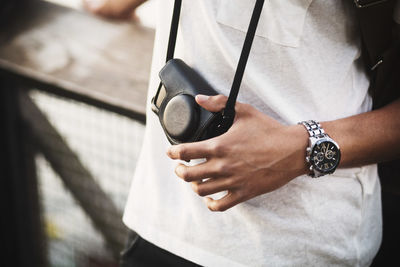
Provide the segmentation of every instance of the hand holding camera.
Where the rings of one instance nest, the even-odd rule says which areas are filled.
[[[221,192],[228,192],[225,196],[220,199],[204,198],[209,209],[213,211],[223,211],[254,197],[274,190],[284,185],[294,178],[308,172],[308,167],[304,160],[304,152],[308,144],[308,136],[302,125],[285,126],[254,108],[250,105],[237,102],[235,120],[229,131],[222,135],[204,141],[175,145],[170,148],[167,153],[170,158],[188,161],[193,159],[206,158],[206,162],[193,166],[186,166],[180,163],[175,170],[176,174],[186,182],[190,182],[194,191],[202,197]],[[227,97],[222,95],[215,96],[196,96],[197,103],[205,109],[211,112],[218,112],[225,107]]]

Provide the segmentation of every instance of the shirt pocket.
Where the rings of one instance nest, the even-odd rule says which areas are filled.
[[[272,42],[283,46],[298,47],[300,43],[303,32],[304,24],[308,8],[313,0],[267,0],[264,4],[256,34],[258,36],[266,38]],[[245,32],[247,31],[256,0],[220,0],[220,1],[217,13],[217,22],[235,29]]]

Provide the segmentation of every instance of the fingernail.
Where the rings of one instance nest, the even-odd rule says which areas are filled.
[[[170,156],[172,152],[172,147],[169,147],[166,152],[168,156]]]
[[[209,98],[209,96],[199,94],[199,95],[196,96],[196,100],[199,102],[204,102],[208,100]]]
[[[171,157],[177,153],[177,146],[175,145],[171,145],[173,146],[170,146],[167,152]]]
[[[181,177],[180,174],[183,167],[180,165],[179,165],[175,168],[175,172],[177,176]]]
[[[204,197],[203,200],[204,203],[208,205],[208,202],[209,204],[212,200],[212,198],[208,197]]]

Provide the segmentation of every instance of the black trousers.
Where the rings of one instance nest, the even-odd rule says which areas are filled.
[[[120,262],[120,267],[170,267],[198,267],[199,265],[182,258],[167,251],[158,247],[151,243],[145,240],[134,232],[130,232],[129,236],[128,241],[125,248],[121,253]]]

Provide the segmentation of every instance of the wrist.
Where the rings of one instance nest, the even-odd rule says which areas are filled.
[[[295,148],[293,160],[293,165],[295,170],[297,171],[296,176],[305,175],[305,174],[309,174],[309,164],[305,161],[306,155],[306,148],[308,147],[309,141],[308,142],[309,136],[303,125],[290,125],[292,126],[288,126],[289,135],[287,135],[292,137],[295,143],[293,146]]]

